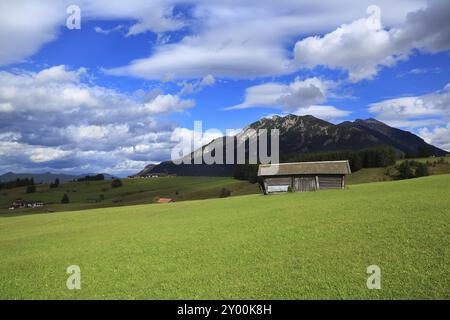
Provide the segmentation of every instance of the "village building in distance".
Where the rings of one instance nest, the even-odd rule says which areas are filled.
[[[315,191],[325,189],[343,189],[345,186],[345,175],[350,174],[351,172],[348,160],[330,161],[306,162],[271,164],[260,164],[258,171],[258,177],[262,180],[260,184],[264,194],[292,191],[297,192]]]
[[[32,208],[41,207],[45,204],[41,201],[27,200],[17,199],[15,200],[14,200],[9,208],[9,210],[13,210],[23,208]]]

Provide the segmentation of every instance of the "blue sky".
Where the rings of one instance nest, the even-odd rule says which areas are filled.
[[[448,1],[357,1],[276,1],[134,1],[28,1],[0,2],[0,172],[50,171],[71,173],[106,172],[122,175],[138,172],[145,164],[168,159],[177,137],[191,134],[194,120],[203,120],[203,129],[238,130],[263,117],[279,114],[310,114],[334,123],[361,118],[373,117],[397,127],[414,132],[429,142],[445,149],[450,150],[450,6]],[[81,13],[81,29],[67,29],[67,6],[77,4]]]

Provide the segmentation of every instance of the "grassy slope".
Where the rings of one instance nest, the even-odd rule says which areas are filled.
[[[229,177],[163,177],[150,179],[126,179],[122,180],[124,184],[123,188],[112,189],[110,185],[111,180],[91,182],[74,182],[66,183],[55,189],[50,189],[48,185],[37,185],[38,193],[25,194],[26,187],[0,190],[0,215],[11,213],[8,209],[13,200],[19,198],[44,201],[46,205],[42,208],[16,210],[13,214],[46,212],[47,210],[60,211],[80,210],[107,207],[154,203],[158,197],[170,197],[176,201],[213,198],[219,197],[221,188],[226,188],[231,191],[231,196],[260,193],[258,185],[236,180]],[[393,178],[386,174],[386,168],[366,168],[358,171],[346,177],[346,184],[350,185],[370,182],[389,181]],[[430,174],[450,174],[450,163],[430,165]],[[66,205],[59,204],[64,193],[69,195],[71,203]],[[89,203],[88,198],[98,198],[102,193],[105,197],[105,201],[94,203]],[[421,158],[415,160],[423,162],[436,162],[441,158]],[[448,163],[450,160],[445,158]]]
[[[227,177],[162,177],[147,179],[122,179],[123,187],[111,189],[111,180],[83,182],[72,182],[63,184],[58,188],[50,189],[48,185],[37,185],[37,193],[25,194],[25,187],[6,190],[0,190],[0,213],[9,213],[8,208],[14,199],[21,198],[29,200],[40,200],[47,204],[44,208],[27,209],[21,210],[28,213],[44,212],[48,209],[56,211],[62,211],[86,209],[101,207],[108,207],[120,205],[125,205],[153,203],[159,197],[170,197],[177,201],[183,200],[200,199],[219,197],[220,190],[224,187],[232,191],[232,195],[239,195],[258,192],[258,187],[247,182],[237,180]],[[97,203],[88,203],[88,198],[99,198],[100,194],[105,195],[105,200]],[[70,199],[70,204],[62,205],[60,202],[64,193],[67,193]],[[19,210],[13,212],[17,214]]]
[[[336,190],[268,196],[256,195],[157,205],[145,205],[53,214],[29,215],[0,218],[0,298],[260,298],[450,298],[450,174],[410,180],[354,185],[345,190]],[[82,289],[78,291],[67,290],[65,268],[72,264],[80,265],[82,274]],[[382,273],[382,290],[367,290],[366,285],[366,267],[372,264],[380,265]]]
[[[346,183],[351,185],[352,184],[356,184],[373,182],[386,181],[390,181],[394,178],[387,173],[388,170],[395,174],[395,166],[391,166],[388,168],[365,168],[353,173],[346,177]],[[429,157],[427,158],[423,158],[407,159],[424,163],[428,162],[432,164],[429,167],[429,171],[430,175],[446,174],[450,174],[450,157],[444,157],[444,159],[447,163],[441,164],[436,162],[442,158],[438,157]],[[405,160],[397,160],[397,165]]]

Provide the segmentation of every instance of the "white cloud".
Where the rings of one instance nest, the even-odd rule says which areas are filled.
[[[332,120],[345,118],[347,116],[352,113],[350,111],[339,109],[333,106],[323,105],[313,105],[311,106],[297,109],[293,113],[297,115],[312,115],[318,118],[325,120]]]
[[[267,83],[250,87],[246,89],[244,102],[237,105],[225,108],[224,110],[231,110],[263,107],[268,108],[275,108],[282,109],[286,113],[291,113],[299,115],[312,115],[324,119],[330,120],[342,118],[347,116],[352,112],[339,109],[333,106],[325,105],[319,105],[327,100],[327,96],[330,95],[330,90],[336,86],[336,83],[314,77],[303,80],[296,78],[291,84],[271,83]]]
[[[151,56],[133,61],[125,66],[108,70],[109,74],[122,75],[130,75],[147,79],[177,79],[198,78],[206,74],[211,74],[216,77],[245,78],[280,75],[291,73],[297,69],[291,58],[292,54],[287,48],[298,36],[314,33],[320,33],[335,27],[343,22],[358,18],[371,1],[360,1],[356,4],[349,1],[331,1],[316,3],[308,3],[300,1],[249,1],[241,2],[236,6],[233,2],[193,1],[192,17],[189,28],[192,32],[178,42],[157,46]],[[403,20],[406,13],[421,7],[422,1],[406,2],[378,1],[385,11],[388,24],[398,24]]]
[[[191,82],[185,80],[177,84],[183,88],[179,91],[179,95],[183,95],[192,94],[196,93],[202,90],[206,87],[211,87],[212,85],[213,87],[216,82],[215,78],[211,75],[210,74],[205,76],[200,80]]]
[[[420,122],[432,120],[437,121],[441,121],[447,117],[450,117],[450,91],[446,86],[444,90],[420,96],[413,96],[390,99],[370,104],[369,107],[369,112],[373,113],[380,119],[388,122],[397,121],[420,121]]]
[[[168,94],[164,95],[159,95],[149,102],[145,103],[144,108],[151,114],[163,114],[168,113],[179,112],[183,111],[188,108],[191,108],[195,106],[195,102],[192,100],[183,100],[179,98],[179,96]]]
[[[258,85],[247,88],[245,94],[245,100],[240,104],[226,108],[225,110],[242,109],[257,107],[276,107],[288,110],[293,110],[297,108],[302,108],[324,102],[326,99],[329,89],[334,86],[334,82],[321,80],[320,78],[314,77],[303,80],[296,78],[291,84],[286,84],[271,82]]]
[[[450,87],[447,83],[443,90],[419,96],[413,96],[390,99],[371,104],[369,106],[369,112],[373,113],[380,120],[392,126],[410,129],[417,129],[418,134],[428,142],[444,149],[449,150],[450,140],[450,134],[448,134],[448,130],[450,123]]]
[[[382,28],[379,20],[373,17],[368,17],[370,18],[357,20],[350,24],[344,24],[334,31],[321,37],[315,36],[304,39],[296,43],[295,48],[295,56],[299,65],[312,68],[318,65],[324,65],[330,68],[341,68],[347,70],[351,81],[358,81],[362,79],[372,79],[377,73],[377,69],[378,65],[391,65],[402,56],[395,57],[391,55],[400,52],[392,52],[391,39],[390,33]]]
[[[369,0],[357,1],[343,0],[338,2],[330,0],[315,3],[284,0],[275,2],[267,0],[251,0],[240,2],[238,7],[234,2],[168,0],[155,0],[151,1],[131,0],[126,2],[102,0],[90,1],[82,0],[77,3],[82,11],[82,29],[85,22],[91,20],[130,20],[134,22],[131,26],[120,24],[109,29],[95,27],[96,31],[102,33],[123,30],[126,37],[146,32],[156,33],[159,38],[151,56],[135,60],[125,66],[109,70],[110,74],[129,75],[150,79],[197,79],[209,73],[215,77],[250,78],[288,74],[298,70],[288,48],[302,36],[327,32],[345,22],[355,21],[373,1]],[[384,21],[388,28],[375,33],[354,30],[359,26],[348,24],[342,39],[350,42],[346,52],[355,57],[357,65],[351,68],[353,80],[370,77],[375,74],[378,65],[391,65],[397,58],[392,55],[398,51],[389,51],[391,41],[386,39],[386,33],[396,29],[396,47],[405,48],[413,47],[434,52],[448,49],[448,28],[444,18],[448,18],[445,1],[438,2],[430,1],[430,10],[416,11],[425,5],[425,0],[405,0],[397,1],[381,0],[376,3],[381,7]],[[57,38],[67,19],[65,8],[73,2],[66,0],[56,2],[48,0],[38,1],[0,1],[0,65],[23,61],[34,54],[45,44]],[[360,62],[365,56],[357,51],[348,51],[359,41],[370,44],[371,50],[364,50],[372,64]],[[334,52],[338,57],[326,56],[330,61],[318,61],[322,64],[347,68],[347,60],[340,60],[338,52]],[[171,33],[183,29],[188,33],[178,42],[166,43]],[[313,65],[317,62],[309,54],[308,61],[297,60],[302,64]],[[408,15],[404,27],[398,28],[408,12],[415,12]],[[186,5],[190,8],[186,12],[176,7]],[[339,36],[335,33],[331,33],[335,39]],[[351,38],[362,36],[355,41]],[[342,48],[341,43],[335,48]],[[334,46],[328,42],[326,46]]]
[[[13,105],[11,103],[7,102],[2,102],[4,103],[0,103],[0,112],[12,112],[14,109]]]
[[[37,73],[15,73],[0,71],[0,112],[32,112],[43,111],[76,112],[83,111],[105,116],[106,109],[114,115],[128,113],[138,115],[156,115],[182,111],[195,105],[194,100],[184,100],[175,95],[165,94],[160,91],[145,103],[140,103],[121,93],[104,87],[90,85],[80,82],[80,76],[87,73],[85,67],[74,71],[68,70],[62,65],[42,70]]]
[[[107,35],[111,33],[112,32],[118,32],[124,29],[125,27],[124,25],[120,24],[112,28],[106,29],[102,28],[98,26],[94,27],[94,31],[101,34]]]
[[[173,17],[173,6],[169,6],[165,7],[160,4],[165,2],[160,3],[156,2],[156,5],[151,8],[144,11],[139,18],[139,22],[132,25],[129,29],[127,36],[136,35],[144,32],[151,31],[156,33],[160,33],[179,30],[186,26],[186,24],[184,21],[177,19]],[[150,4],[153,2],[147,2]]]
[[[68,139],[73,141],[77,143],[82,143],[87,141],[85,140],[93,140],[100,143],[102,139],[112,140],[116,140],[122,138],[129,133],[129,126],[126,124],[108,124],[106,125],[85,125],[75,126],[71,125],[64,129],[64,132]]]
[[[270,48],[263,46],[219,43],[215,44],[202,43],[202,39],[194,38],[185,38],[180,44],[169,44],[155,48],[155,53],[151,58],[132,61],[128,66],[107,70],[107,73],[114,75],[130,75],[147,79],[163,79],[167,80],[189,78],[198,78],[205,74],[211,74],[217,77],[250,78],[262,76],[278,75],[293,72],[289,61],[285,59],[283,50]]]
[[[450,121],[446,126],[440,127],[436,127],[430,130],[429,128],[422,128],[419,130],[419,134],[426,142],[439,147],[445,150],[449,151],[450,149]]]
[[[0,48],[0,65],[4,65],[16,62],[21,62],[33,54],[45,44],[57,38],[58,32],[58,24],[65,19],[65,12],[64,7],[61,2],[48,1],[44,0],[39,2],[35,1],[0,1]]]
[[[57,148],[46,147],[44,148],[39,147],[37,148],[33,148],[30,153],[30,160],[36,163],[47,162],[54,160],[60,159],[67,156],[71,154],[71,151],[61,150]]]
[[[404,23],[398,27],[390,28],[384,28],[379,17],[387,11],[372,6],[368,8],[369,17],[357,20],[349,24],[344,24],[333,31],[322,36],[315,36],[306,38],[297,42],[295,46],[295,60],[299,66],[311,68],[322,65],[335,69],[342,69],[348,71],[350,81],[355,82],[365,79],[372,79],[382,66],[391,66],[400,60],[407,59],[413,48],[429,52],[437,52],[450,49],[450,27],[447,22],[450,18],[450,1],[429,1],[428,7],[408,14]]]
[[[170,141],[171,132],[176,127],[173,123],[154,119],[157,115],[183,111],[194,106],[194,100],[186,100],[172,94],[165,94],[161,90],[144,93],[139,97],[132,97],[117,91],[83,82],[82,74],[88,76],[86,69],[69,70],[64,66],[56,66],[36,72],[0,72],[0,129],[0,171],[29,170],[75,171],[96,172],[106,169],[117,170],[124,167],[118,163],[128,160],[129,165],[144,162],[157,162],[169,157],[171,147],[175,144]],[[116,174],[129,172],[110,171]]]
[[[55,1],[49,0],[36,1],[32,0],[23,0],[19,1],[0,1],[0,48],[0,66],[23,61],[34,54],[45,44],[58,38],[61,29],[65,27],[67,15],[66,8],[74,2],[70,0]],[[137,22],[127,29],[126,35],[134,35],[149,31],[157,33],[177,30],[185,26],[185,22],[174,17],[172,11],[175,1],[152,0],[153,1],[131,0],[126,2],[122,1],[96,0],[95,1],[81,0],[76,3],[81,9],[82,20],[81,29],[87,20],[124,20],[129,19]],[[106,33],[122,29],[117,26],[111,30],[107,30],[97,27],[96,31]]]

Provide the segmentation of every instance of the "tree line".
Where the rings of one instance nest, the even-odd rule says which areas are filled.
[[[6,182],[0,182],[0,190],[3,189],[10,189],[18,187],[30,186],[34,186],[35,185],[34,180],[33,178],[26,178],[22,179],[18,178],[15,180],[14,180]]]
[[[374,148],[370,148],[353,151],[339,151],[315,153],[297,154],[281,156],[281,163],[292,162],[317,161],[329,161],[348,160],[352,172],[355,172],[363,168],[369,168],[384,167],[394,165],[397,159],[397,155],[394,149],[390,147],[378,147]]]
[[[280,159],[280,163],[319,161],[329,161],[348,160],[352,173],[364,168],[386,167],[395,164],[397,157],[397,155],[394,149],[390,147],[378,147],[376,148],[371,148],[354,151],[337,151],[314,153],[301,153],[282,155]],[[258,164],[240,164],[235,166],[234,174],[234,178],[241,180],[247,180],[252,183],[256,183],[258,179],[257,174],[258,168]]]
[[[88,176],[82,177],[77,179],[78,182],[87,181],[98,181],[105,180],[105,178],[103,174],[97,174],[93,176]]]

